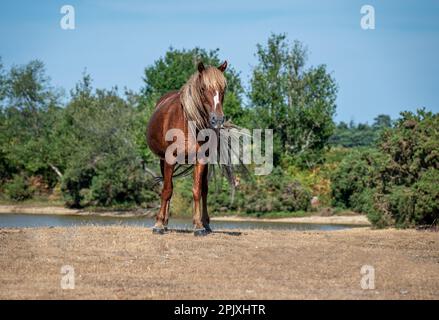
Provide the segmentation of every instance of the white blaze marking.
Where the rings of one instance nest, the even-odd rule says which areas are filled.
[[[219,93],[217,90],[216,93],[214,97],[214,110],[216,110],[217,106],[219,103]]]

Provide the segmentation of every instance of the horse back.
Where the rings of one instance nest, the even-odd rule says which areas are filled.
[[[169,102],[175,102],[175,101],[178,97],[178,102],[179,100],[179,91],[172,91],[170,92],[169,92],[160,97],[156,104],[156,108],[158,108],[160,105],[165,104]]]
[[[184,130],[185,126],[185,119],[183,109],[180,100],[180,96],[178,91],[173,91],[164,95],[157,101],[155,109],[149,121],[147,128],[147,143],[150,149],[157,155],[162,158],[164,157],[166,149],[171,142],[166,141],[165,138],[166,132],[170,129],[180,129]]]

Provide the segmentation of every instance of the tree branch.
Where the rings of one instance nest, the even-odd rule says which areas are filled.
[[[58,176],[60,178],[64,177],[63,176],[59,169],[54,165],[52,163],[48,163],[49,165],[55,172]]]

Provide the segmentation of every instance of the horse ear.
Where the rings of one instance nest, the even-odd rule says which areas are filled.
[[[199,61],[201,62],[199,62],[197,67],[199,72],[201,73],[205,70],[205,66],[204,66],[203,62]]]
[[[226,69],[228,64],[226,60],[217,68],[222,72],[224,72]]]

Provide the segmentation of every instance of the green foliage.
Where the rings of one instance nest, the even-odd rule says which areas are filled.
[[[67,160],[66,172],[62,179],[62,189],[69,205],[73,206],[96,205],[107,206],[119,203],[129,203],[142,204],[155,200],[155,194],[151,189],[153,184],[150,176],[147,175],[143,169],[143,162],[138,146],[134,143],[136,131],[135,123],[136,110],[123,99],[119,97],[116,91],[96,90],[95,94],[92,89],[89,76],[85,76],[72,93],[72,99],[65,109],[65,115],[59,131],[60,138],[64,142],[64,153]]]
[[[329,138],[333,132],[334,126],[332,118],[335,112],[335,103],[337,91],[337,86],[334,79],[326,70],[326,66],[322,65],[305,69],[307,58],[307,49],[297,40],[291,45],[284,34],[277,35],[273,33],[268,40],[266,46],[258,45],[257,50],[258,65],[254,68],[249,95],[256,116],[253,119],[257,128],[274,128],[274,159],[275,165],[279,164],[283,156],[290,155],[297,165],[309,168],[322,161],[322,154]]]
[[[340,122],[336,127],[334,133],[329,140],[329,144],[333,146],[339,146],[351,148],[354,147],[370,147],[374,145],[377,141],[380,135],[383,130],[392,126],[392,121],[388,115],[378,115],[375,119],[374,123],[371,126],[366,123],[360,123],[356,126],[352,121],[348,126],[345,122]]]
[[[392,173],[392,182],[396,184],[410,186],[418,180],[430,168],[439,169],[439,114],[434,114],[420,109],[416,114],[411,112],[401,112],[401,118],[396,122],[394,130],[390,130],[384,131],[379,142],[379,147],[381,151],[391,157],[391,163],[389,169]]]
[[[332,179],[332,189],[334,204],[367,213],[369,218],[374,225],[381,227],[392,225],[399,227],[411,227],[417,225],[437,223],[439,216],[438,204],[439,196],[439,189],[437,185],[439,178],[439,115],[420,109],[416,114],[409,112],[403,112],[393,128],[382,131],[378,145],[378,149],[370,149],[354,152],[343,160],[334,172]]]
[[[5,95],[5,105],[1,112],[0,151],[1,162],[9,168],[13,168],[17,171],[24,170],[30,174],[42,174],[50,182],[56,181],[56,177],[50,165],[54,161],[49,141],[53,136],[53,128],[58,119],[61,110],[58,106],[60,95],[49,86],[49,79],[45,74],[44,65],[39,61],[32,61],[25,66],[13,66],[3,81],[3,91]]]
[[[255,189],[251,186],[248,187],[252,190],[247,190],[250,194],[250,196],[245,198],[247,203],[243,204],[243,208],[248,212],[256,212],[285,211],[293,212],[294,211],[306,211],[309,207],[311,196],[311,192],[303,187],[298,181],[287,175],[280,168],[276,168],[271,175],[263,176]],[[261,198],[261,194],[267,195]]]
[[[353,149],[340,163],[337,168],[333,171],[331,178],[331,186],[333,198],[333,205],[338,207],[349,208],[362,212],[366,205],[365,201],[371,193],[367,190],[382,186],[381,176],[383,176],[386,164],[388,161],[387,157],[374,149]]]
[[[439,170],[434,168],[430,168],[422,174],[419,180],[415,183],[413,187],[413,191],[416,195],[415,212],[415,223],[420,224],[425,223],[438,222],[439,216]]]
[[[7,77],[5,73],[2,61],[2,59],[0,56],[0,110],[2,109],[2,105],[4,100],[6,97],[6,83]]]
[[[16,174],[18,175],[14,175],[13,179],[4,184],[3,187],[5,193],[9,199],[16,201],[22,201],[32,197],[33,190],[29,184],[27,179],[24,175],[20,175]]]
[[[119,204],[141,204],[145,205],[157,200],[157,194],[148,189],[152,182],[148,180],[139,164],[127,158],[123,159],[119,157],[110,156],[110,157],[98,163],[91,174],[79,175],[75,176],[75,171],[69,170],[67,175],[63,180],[66,187],[74,181],[79,181],[80,185],[76,186],[72,189],[65,188],[67,198],[70,194],[71,199],[76,199],[76,203],[81,206],[87,205],[100,206],[111,206]]]

